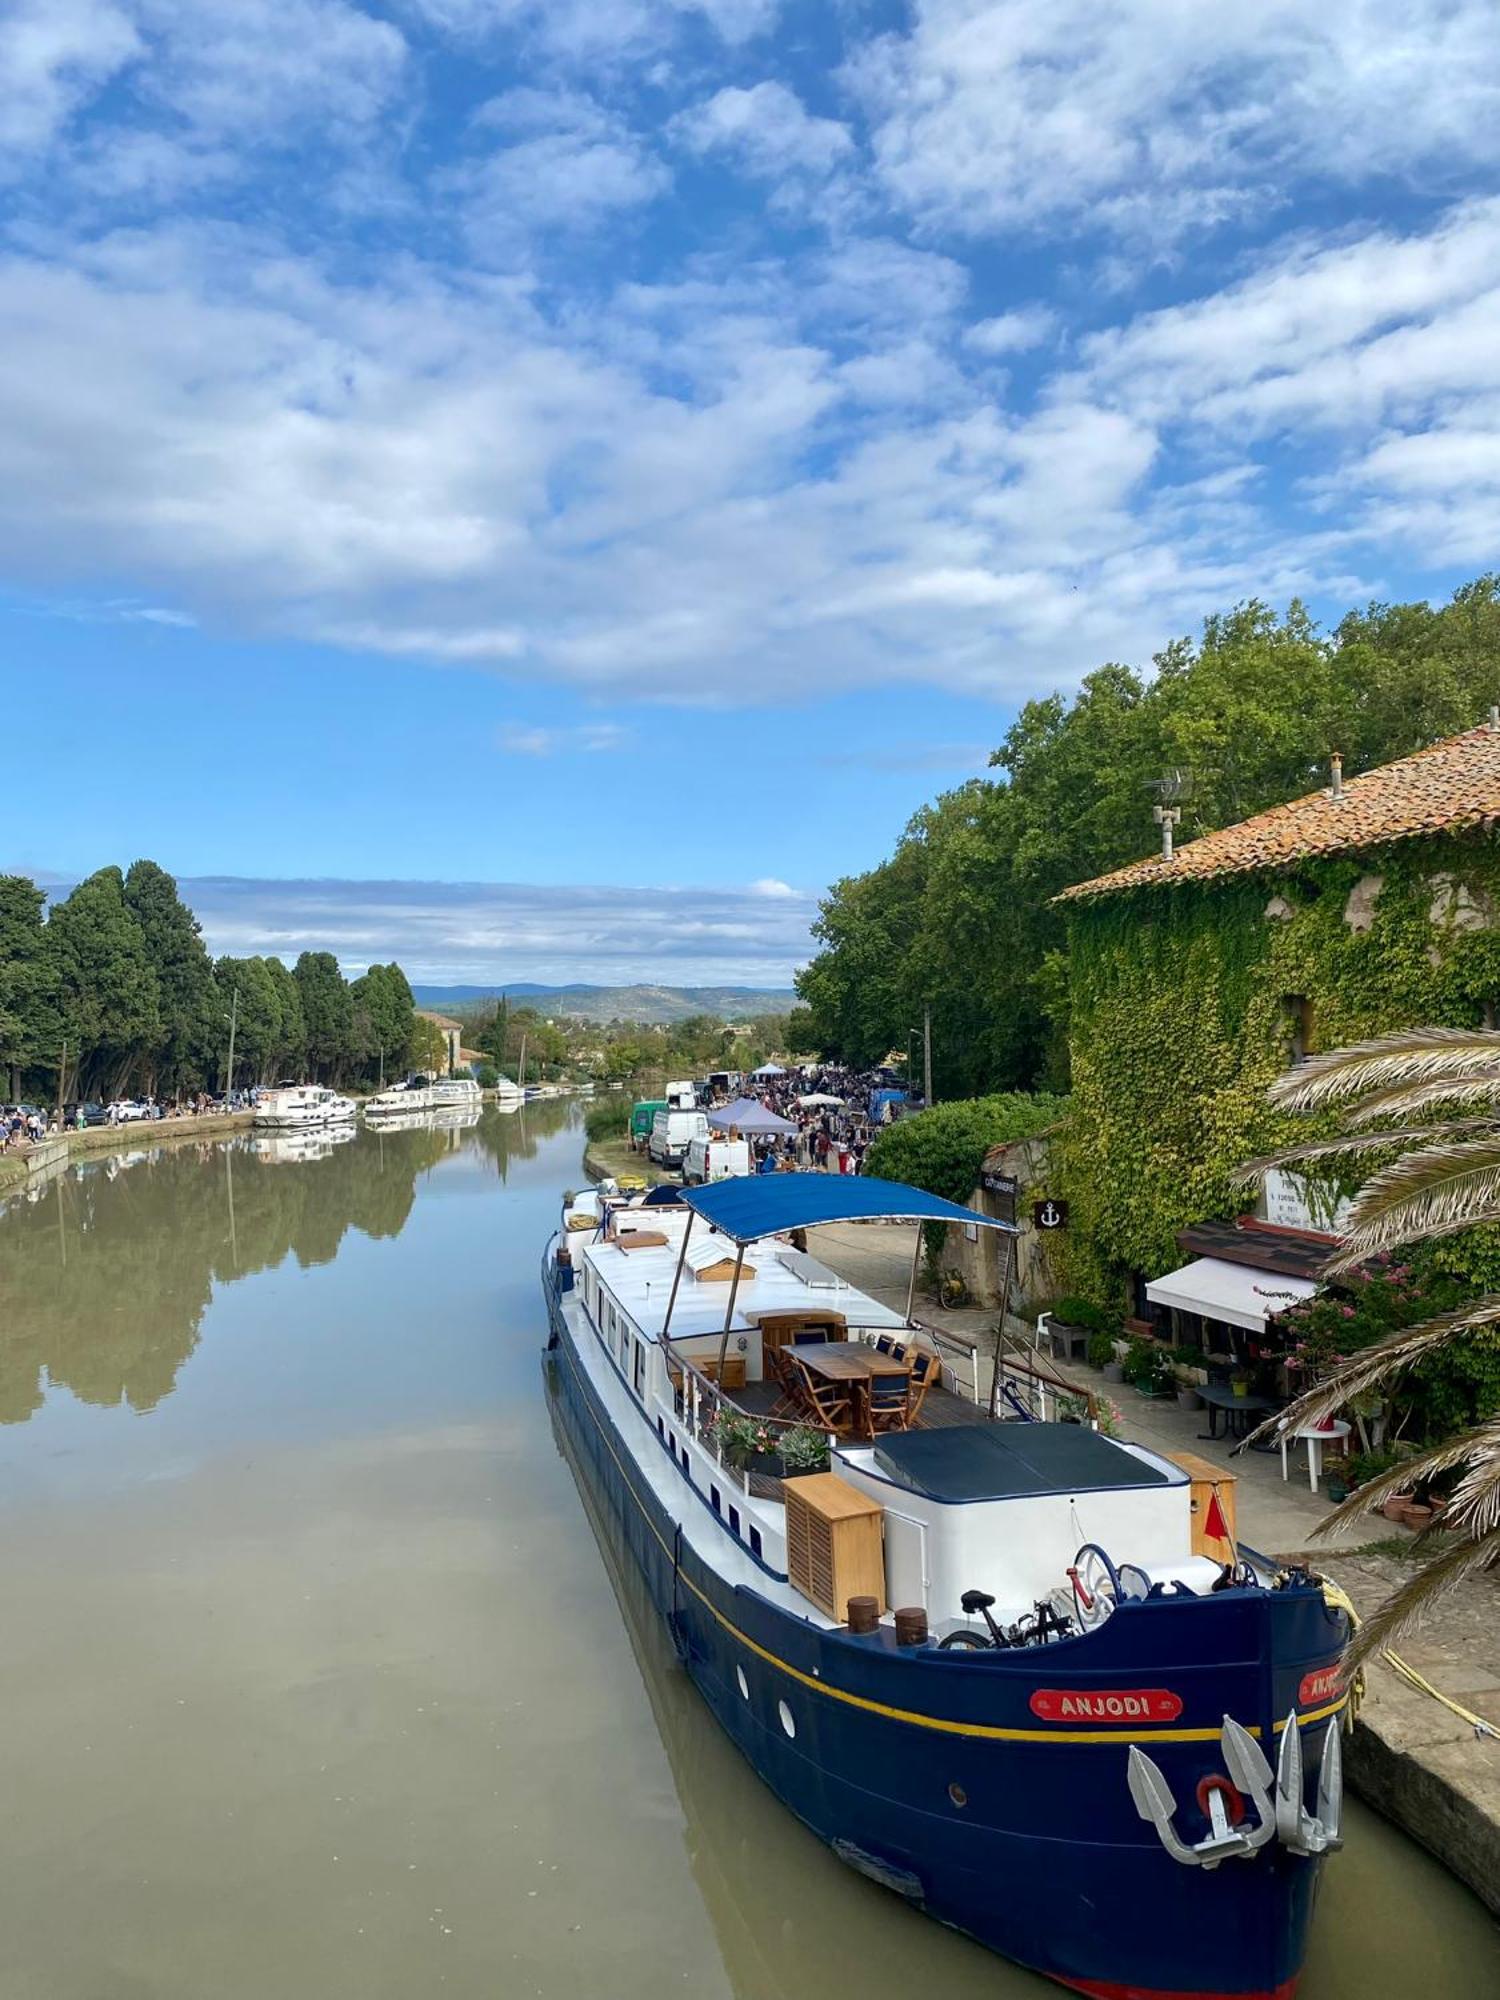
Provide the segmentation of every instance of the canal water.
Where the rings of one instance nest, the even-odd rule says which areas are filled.
[[[541,1105],[460,1128],[167,1146],[89,1161],[0,1211],[0,1995],[9,2000],[405,2000],[413,1996],[780,2000],[1040,1999],[1054,1990],[936,1927],[842,1867],[776,1806],[710,1722],[575,1483],[550,1419],[536,1273],[560,1189],[580,1176],[581,1134],[570,1106]],[[1330,1868],[1303,2000],[1470,2000],[1500,1978],[1496,1929],[1435,1864],[1358,1809],[1346,1851]]]

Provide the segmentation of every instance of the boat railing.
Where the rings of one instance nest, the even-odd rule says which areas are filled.
[[[725,1456],[721,1418],[725,1415],[749,1420],[768,1439],[768,1450],[774,1454],[777,1435],[793,1430],[809,1428],[806,1418],[779,1418],[745,1410],[735,1400],[733,1392],[722,1390],[717,1381],[678,1349],[669,1339],[665,1346],[675,1416],[723,1471],[725,1478],[742,1489],[768,1497],[780,1498],[780,1480]]]

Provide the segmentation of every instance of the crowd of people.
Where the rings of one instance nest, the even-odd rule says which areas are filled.
[[[857,1174],[863,1172],[868,1150],[881,1124],[920,1104],[920,1099],[908,1098],[892,1074],[886,1070],[859,1071],[833,1066],[822,1066],[748,1078],[744,1090],[767,1110],[795,1127],[793,1134],[749,1135],[754,1172],[805,1171]]]
[[[0,1107],[0,1153],[24,1148],[70,1131],[194,1117],[249,1107],[255,1093],[236,1091],[227,1099],[210,1097],[207,1093],[188,1094],[165,1104],[152,1099],[118,1100],[111,1103],[79,1102],[49,1109],[21,1103]]]

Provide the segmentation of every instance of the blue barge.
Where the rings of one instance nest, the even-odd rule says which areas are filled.
[[[974,1223],[972,1212],[896,1184],[812,1174],[760,1177],[687,1191],[675,1209],[587,1198],[570,1206],[545,1258],[544,1282],[560,1409],[589,1480],[610,1508],[685,1667],[718,1721],[773,1791],[848,1863],[1010,1959],[1101,2000],[1287,2000],[1295,1989],[1324,1856],[1339,1844],[1345,1615],[1307,1571],[1282,1571],[1239,1548],[1225,1564],[1194,1552],[1188,1475],[1171,1460],[1072,1424],[972,1420],[934,1429],[919,1405],[870,1392],[891,1375],[881,1356],[974,1393],[909,1320],[838,1281],[799,1246],[819,1223],[881,1217]],[[829,1597],[829,1569],[809,1565],[806,1528],[831,1486],[875,1539],[882,1573],[850,1603]],[[828,1471],[802,1485],[773,1449],[807,1450],[806,1421],[834,1410]],[[821,1371],[866,1393],[797,1407],[797,1390],[827,1391]],[[772,1453],[735,1464],[747,1417]]]

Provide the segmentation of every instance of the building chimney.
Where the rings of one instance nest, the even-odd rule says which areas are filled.
[[[1153,816],[1161,829],[1161,859],[1169,863],[1173,858],[1173,828],[1181,819],[1181,808],[1158,805],[1153,808]]]
[[[1334,750],[1330,757],[1330,782],[1329,795],[1334,802],[1342,801],[1343,796],[1342,756],[1340,752]]]

